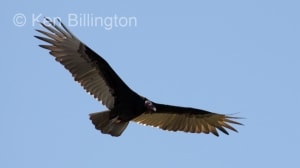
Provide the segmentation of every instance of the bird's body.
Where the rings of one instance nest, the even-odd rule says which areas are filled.
[[[43,48],[50,50],[50,54],[68,70],[79,84],[89,93],[104,104],[108,109],[107,111],[94,113],[90,114],[90,118],[97,129],[104,133],[114,136],[120,136],[127,126],[130,120],[141,124],[148,125],[171,131],[181,131],[195,133],[212,133],[218,137],[217,129],[228,135],[226,128],[237,131],[227,123],[237,124],[241,124],[233,120],[238,118],[194,108],[175,106],[155,103],[142,96],[139,95],[127,86],[105,60],[75,37],[61,22],[59,27],[49,20],[47,20],[52,26],[47,26],[41,23],[48,31],[36,30],[48,37],[34,36],[48,43],[51,45],[39,45]]]

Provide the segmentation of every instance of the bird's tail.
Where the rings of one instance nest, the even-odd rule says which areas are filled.
[[[90,115],[90,119],[95,126],[95,128],[99,130],[103,133],[105,134],[109,134],[113,136],[120,136],[127,126],[129,122],[125,122],[117,120],[117,118],[110,119],[110,113],[109,111],[105,111],[103,112],[99,112],[88,114]]]

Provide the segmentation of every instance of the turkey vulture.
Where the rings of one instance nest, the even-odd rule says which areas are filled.
[[[120,136],[131,120],[140,124],[156,127],[170,131],[181,131],[193,133],[212,133],[218,137],[217,129],[228,135],[226,128],[236,132],[238,131],[229,124],[234,124],[243,125],[235,120],[240,118],[231,116],[209,112],[204,110],[187,107],[181,107],[156,103],[144,97],[139,95],[129,88],[105,60],[82,42],[68,30],[60,20],[58,26],[49,19],[45,19],[51,24],[40,24],[49,31],[35,30],[47,37],[35,36],[35,37],[50,44],[51,45],[38,45],[41,47],[50,50],[50,54],[70,72],[75,80],[90,94],[109,109],[103,112],[90,113],[90,119],[97,129],[104,133],[113,136]]]

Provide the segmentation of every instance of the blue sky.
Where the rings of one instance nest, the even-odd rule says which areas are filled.
[[[192,1],[184,2],[96,1],[54,1],[48,2],[24,1],[20,2],[13,0],[1,5],[2,20],[1,37],[2,54],[0,58],[1,91],[0,124],[0,167],[44,167],[135,167],[208,167],[212,168],[265,167],[297,167],[300,147],[300,133],[297,129],[300,115],[300,82],[299,78],[300,66],[300,14],[298,1]],[[105,58],[126,83],[138,93],[156,102],[199,108],[225,114],[235,114],[246,119],[240,120],[245,126],[236,126],[240,133],[230,132],[229,136],[222,134],[219,138],[212,135],[167,132],[154,128],[131,123],[121,137],[116,138],[98,133],[87,117],[89,113],[106,110],[103,106],[84,91],[72,78],[70,74],[49,55],[47,51],[38,47],[41,42],[32,37],[38,33],[33,30],[42,28],[36,22],[36,16],[60,17],[66,25],[70,22],[69,13],[79,17],[85,14],[105,19],[111,17],[126,18],[135,17],[137,22],[134,26],[124,25],[125,20],[113,25],[109,31],[104,25],[93,26],[79,25],[69,25],[69,29],[82,41]]]

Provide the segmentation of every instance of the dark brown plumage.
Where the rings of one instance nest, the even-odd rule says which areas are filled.
[[[181,131],[195,133],[212,133],[218,137],[217,129],[228,135],[226,128],[237,132],[237,130],[228,124],[235,124],[242,125],[234,120],[239,118],[193,108],[173,106],[155,103],[139,95],[129,88],[114,71],[106,61],[78,39],[60,22],[60,25],[56,25],[48,19],[47,21],[52,25],[48,26],[42,23],[40,24],[49,31],[36,30],[47,37],[35,36],[37,38],[50,44],[48,45],[40,45],[40,47],[50,50],[50,54],[70,72],[74,78],[86,91],[92,95],[99,101],[109,109],[107,111],[94,113],[90,114],[90,118],[96,129],[100,130],[102,133],[109,134],[113,136],[120,136],[127,126],[130,121],[133,121],[142,124],[156,127],[170,131]]]

